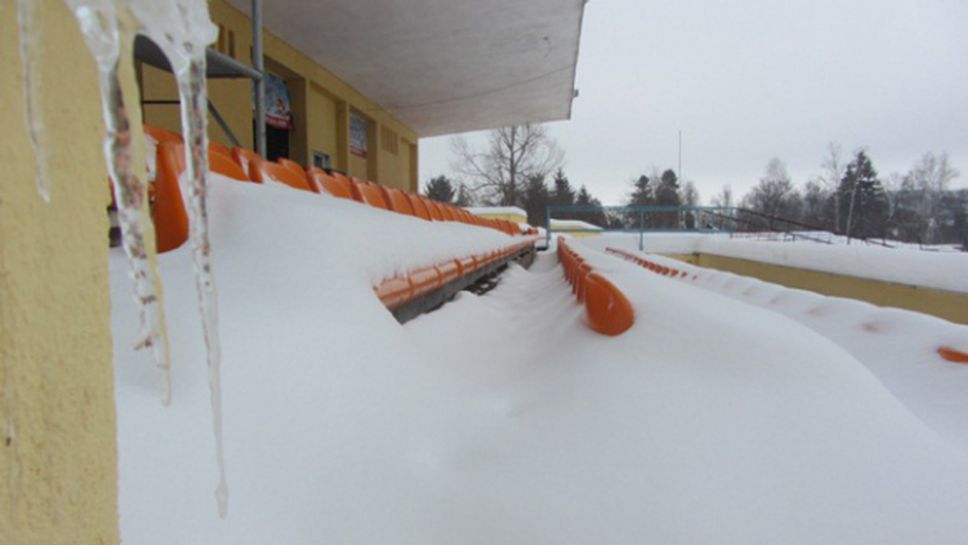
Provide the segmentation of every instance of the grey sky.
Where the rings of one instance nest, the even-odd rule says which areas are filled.
[[[798,186],[818,172],[828,141],[839,141],[847,152],[865,146],[881,175],[907,170],[925,151],[948,152],[954,165],[963,173],[952,185],[968,188],[968,0],[872,0],[844,1],[819,0],[747,1],[593,0],[586,5],[576,85],[580,91],[570,121],[550,124],[552,134],[566,151],[566,172],[574,185],[584,184],[605,203],[619,203],[629,190],[629,180],[654,166],[676,168],[677,130],[683,130],[683,170],[686,178],[695,181],[705,202],[727,182],[740,194],[757,181],[771,156],[782,158]],[[450,171],[448,137],[421,139],[420,180]],[[481,133],[470,133],[471,141],[482,141]]]

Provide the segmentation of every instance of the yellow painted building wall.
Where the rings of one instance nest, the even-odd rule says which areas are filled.
[[[490,219],[505,220],[517,223],[522,223],[527,224],[527,218],[525,215],[514,213],[476,213],[476,215],[485,218]]]
[[[349,85],[277,36],[265,31],[263,40],[267,71],[286,80],[290,92],[296,127],[290,141],[290,158],[305,166],[311,165],[313,149],[330,154],[332,167],[358,177],[411,190],[417,190],[416,148],[417,136],[413,131]],[[251,82],[247,80],[209,80],[209,97],[245,148],[253,149],[253,123]],[[251,65],[251,23],[249,18],[223,0],[213,0],[210,4],[211,17],[223,30],[223,53],[228,53],[227,36],[231,32],[236,60]],[[171,76],[149,66],[142,66],[139,74],[147,100],[170,100],[178,97]],[[349,109],[354,109],[370,120],[367,159],[349,153],[348,120]],[[178,107],[173,105],[144,105],[144,117],[146,123],[179,132]],[[382,127],[388,128],[413,145],[413,150],[407,149],[407,160],[381,149],[379,139]],[[227,145],[232,144],[209,116],[209,131],[211,139]]]
[[[118,544],[115,414],[108,281],[108,186],[100,138],[103,134],[96,69],[74,21],[63,0],[35,0],[39,14],[33,31],[41,46],[34,54],[37,82],[35,94],[45,127],[41,141],[47,161],[52,200],[45,204],[35,188],[34,154],[25,127],[23,86],[14,2],[0,2],[0,61],[6,72],[0,80],[0,117],[6,122],[0,144],[0,285],[0,541],[3,545]],[[135,90],[133,72],[128,72],[128,91]]]

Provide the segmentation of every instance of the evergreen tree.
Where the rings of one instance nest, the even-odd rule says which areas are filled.
[[[431,179],[426,185],[424,189],[425,195],[429,198],[436,201],[450,204],[455,199],[455,190],[452,183],[446,176],[441,175]]]
[[[645,206],[654,205],[655,201],[652,188],[649,177],[645,175],[640,175],[639,178],[633,181],[634,188],[632,193],[629,198],[628,205],[633,206]]]
[[[888,204],[884,190],[870,159],[863,150],[859,150],[852,161],[848,164],[839,188],[842,217],[846,218],[846,236],[869,237],[885,237],[887,228]]]
[[[603,227],[608,227],[609,223],[603,210],[590,210],[588,211],[582,211],[578,214],[579,218],[589,223]],[[577,194],[575,200],[575,204],[581,206],[602,206],[601,201],[591,195],[583,184]]]
[[[525,207],[529,224],[536,226],[543,226],[547,228],[546,221],[546,210],[550,200],[550,193],[543,176],[533,176],[529,178],[525,191]]]
[[[571,206],[575,204],[575,192],[563,170],[559,168],[556,172],[553,181],[553,185],[550,196],[550,204],[554,206]],[[570,212],[562,212],[560,211],[554,214],[559,219],[573,219],[574,213]]]
[[[652,185],[652,181],[648,176],[643,174],[633,181],[633,190],[629,197],[627,204],[630,206],[655,206],[655,198]],[[640,217],[645,224],[648,217],[648,213],[638,212],[628,212],[624,220],[624,226],[627,228],[639,228]]]
[[[681,205],[678,178],[675,171],[668,169],[662,173],[658,185],[655,190],[655,201],[658,206],[672,206],[677,207]],[[666,228],[674,228],[678,227],[678,212],[662,212],[658,214],[657,223],[659,227]]]

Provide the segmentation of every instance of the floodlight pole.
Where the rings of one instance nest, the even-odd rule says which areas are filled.
[[[680,129],[678,133],[678,177],[680,181],[684,181],[682,170],[682,130]]]
[[[255,150],[261,157],[266,157],[266,134],[265,111],[265,79],[262,26],[262,0],[252,0],[251,4],[252,18],[252,39],[253,45],[252,52],[254,68],[263,76],[255,82],[255,114],[254,124]]]

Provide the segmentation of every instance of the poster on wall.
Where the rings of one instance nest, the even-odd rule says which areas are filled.
[[[352,154],[363,158],[367,157],[367,123],[366,119],[356,113],[350,112],[350,130],[349,147]]]
[[[266,123],[270,126],[279,129],[288,130],[292,129],[292,117],[291,112],[290,99],[285,81],[270,74],[265,74],[265,111]]]

